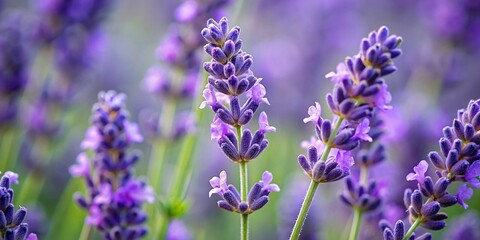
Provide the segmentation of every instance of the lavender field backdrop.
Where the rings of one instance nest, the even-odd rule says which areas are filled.
[[[370,0],[289,0],[188,0],[184,1],[150,0],[0,0],[0,224],[0,239],[168,239],[172,240],[211,239],[480,239],[480,195],[476,189],[480,187],[480,87],[480,0],[396,0],[392,1]]]

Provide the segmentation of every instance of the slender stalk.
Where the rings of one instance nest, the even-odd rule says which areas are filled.
[[[85,223],[84,222],[83,226],[79,239],[80,240],[88,240],[91,232],[91,226]]]
[[[300,232],[302,228],[305,221],[306,216],[311,204],[314,195],[319,183],[315,182],[312,180],[307,191],[306,196],[304,200],[296,221],[294,227],[290,236],[290,240],[296,240],[299,238]],[[332,143],[344,119],[343,117],[339,117],[337,121],[329,139],[326,145],[325,151],[323,152],[321,157],[321,161],[326,161],[332,148]]]
[[[162,139],[157,139],[152,146],[152,150],[149,161],[148,174],[149,183],[157,192],[160,185],[161,175],[162,177],[161,171],[165,158],[165,154],[167,146],[167,141]],[[167,137],[170,132],[171,127],[172,129],[173,121],[175,116],[176,102],[170,99],[166,99],[163,103],[163,108],[161,116],[158,123],[158,129],[161,134],[165,134]]]
[[[307,192],[298,216],[291,234],[290,239],[291,240],[296,240],[299,238],[300,232],[302,228],[306,218],[309,209],[319,183],[312,180],[307,191]]]
[[[240,163],[240,175],[241,197],[242,201],[246,201],[247,199],[247,180],[248,176],[247,167],[245,162],[241,162],[243,163]],[[243,240],[247,240],[248,238],[248,214],[241,214],[241,239]]]
[[[351,229],[349,237],[349,240],[354,240],[358,239],[358,236],[362,218],[362,212],[360,208],[355,207],[353,217]]]
[[[147,175],[149,182],[157,195],[159,193],[162,171],[166,157],[166,153],[169,143],[166,139],[157,139],[152,146],[152,150],[150,156]],[[172,127],[175,115],[176,105],[176,101],[172,99],[166,99],[163,102],[163,107],[161,116],[158,123],[158,132],[168,137],[171,132]],[[165,224],[156,224],[161,218],[162,213],[158,209],[153,206],[147,206],[147,212],[154,212],[150,215],[151,217],[149,224],[150,226],[152,239],[157,239],[162,230],[168,227],[169,220],[161,221],[162,223],[166,222],[167,226],[162,226]]]
[[[416,229],[417,228],[419,227],[421,223],[421,219],[419,218],[417,218],[413,224],[411,226],[404,237],[403,240],[408,240],[412,234],[413,234]]]
[[[0,171],[4,172],[8,170],[11,170],[11,167],[14,166],[14,162],[16,161],[16,157],[12,157],[12,154],[14,154],[16,150],[16,144],[17,140],[15,135],[16,133],[16,128],[13,127],[11,128],[4,129],[4,133],[1,140],[0,145],[1,160],[0,161]]]

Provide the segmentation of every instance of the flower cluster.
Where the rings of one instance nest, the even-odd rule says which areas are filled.
[[[38,3],[38,9],[39,19],[35,31],[35,36],[40,44],[44,44],[53,49],[54,61],[58,72],[59,84],[63,85],[64,97],[68,97],[72,83],[78,80],[87,67],[92,66],[92,61],[98,53],[101,46],[101,40],[100,25],[106,16],[114,0],[82,1],[58,0],[43,0]]]
[[[21,16],[13,14],[4,19],[0,24],[0,124],[11,122],[16,119],[19,98],[26,86],[28,79],[28,66],[29,62],[28,57],[28,52],[26,46],[26,38],[22,32],[21,23]]]
[[[389,225],[387,221],[381,221],[380,223],[380,227],[384,232],[383,236],[385,240],[403,240],[405,236],[405,227],[403,222],[399,220],[395,225],[393,228]],[[416,237],[414,233],[407,239],[410,240],[430,240],[432,239],[432,235],[428,233],[425,233],[420,236]]]
[[[5,172],[0,180],[0,233],[1,231],[0,239],[5,240],[34,240],[38,239],[34,233],[28,234],[28,224],[24,222],[27,212],[27,211],[24,207],[20,207],[16,212],[13,202],[14,196],[14,192],[12,188],[11,189],[11,184],[18,184],[18,174],[8,171]]]
[[[316,182],[325,182],[336,181],[348,175],[353,164],[353,160],[347,152],[356,148],[362,141],[371,142],[373,138],[368,135],[370,128],[370,119],[375,109],[389,109],[388,103],[392,98],[382,77],[392,73],[396,70],[392,60],[401,54],[401,50],[397,48],[401,42],[401,38],[390,34],[388,28],[382,27],[377,31],[370,33],[369,37],[362,40],[360,52],[356,56],[348,57],[344,63],[340,63],[337,67],[337,72],[332,72],[326,75],[336,84],[332,93],[327,94],[327,104],[336,116],[333,121],[321,118],[321,109],[320,104],[316,103],[308,109],[309,116],[302,121],[306,122],[313,122],[318,139],[314,139],[316,151],[309,149],[309,162],[303,155],[299,156],[298,161],[307,174]],[[318,179],[313,173],[316,169],[332,169],[322,166],[330,163],[331,168],[336,168],[337,176],[326,181]]]
[[[441,208],[449,207],[457,203],[461,205],[466,209],[468,206],[465,201],[473,195],[473,191],[468,185],[469,183],[472,188],[480,188],[479,179],[480,173],[479,150],[480,136],[477,132],[480,128],[480,100],[471,100],[466,109],[459,109],[457,118],[453,120],[452,126],[448,126],[443,129],[444,136],[440,139],[439,143],[441,155],[435,151],[430,152],[428,156],[431,163],[436,169],[436,174],[438,179],[434,182],[431,176],[426,175],[429,165],[425,160],[422,160],[406,178],[409,181],[418,181],[418,189],[413,190],[409,189],[405,189],[404,202],[409,214],[409,219],[414,225],[412,226],[413,230],[419,225],[425,228],[433,230],[440,230],[446,226],[447,214],[440,212]],[[454,181],[467,182],[458,188],[456,194],[451,194],[447,191],[449,187]],[[428,199],[423,203],[424,197]]]
[[[210,74],[206,88],[203,93],[205,100],[200,107],[210,106],[216,114],[211,127],[212,139],[216,140],[223,151],[230,159],[236,162],[247,162],[257,157],[267,146],[268,142],[265,138],[265,133],[274,132],[276,128],[269,126],[267,114],[262,112],[259,118],[259,128],[254,135],[248,128],[242,132],[236,131],[242,135],[238,137],[233,128],[239,129],[250,122],[261,103],[268,103],[268,100],[264,97],[266,93],[265,87],[260,83],[261,79],[256,78],[250,68],[252,64],[252,56],[240,50],[242,41],[239,39],[240,27],[235,27],[228,31],[228,24],[226,18],[222,18],[218,23],[211,19],[207,22],[207,28],[202,29],[202,34],[209,43],[204,47],[206,52],[214,58],[209,62],[204,63],[205,70]],[[247,98],[246,102],[242,105],[240,103],[240,95],[244,94]],[[239,143],[237,137],[242,140]]]
[[[277,130],[269,125],[267,116],[265,112],[260,113],[258,122],[260,128],[253,134],[248,128],[242,131],[242,127],[250,122],[261,103],[269,103],[265,97],[266,91],[264,86],[260,83],[261,79],[256,78],[250,68],[253,62],[251,56],[241,50],[242,41],[239,37],[240,27],[234,27],[229,30],[227,18],[223,18],[218,22],[212,19],[207,20],[207,27],[200,32],[208,43],[204,46],[205,51],[214,59],[204,64],[205,70],[210,74],[207,85],[203,93],[205,100],[200,107],[210,106],[215,113],[215,117],[211,127],[211,136],[217,143],[227,157],[233,161],[243,165],[258,157],[267,146],[269,141],[264,138],[266,133]],[[253,186],[247,197],[239,194],[235,187],[226,185],[226,172],[221,177],[212,179],[211,184],[214,192],[218,192],[224,200],[218,202],[219,207],[244,214],[249,214],[265,205],[269,201],[268,194],[272,191],[279,191],[278,186],[270,183],[272,176],[269,172],[265,172],[261,181]],[[243,95],[247,98],[244,104],[240,105],[240,99]]]
[[[85,152],[80,154],[77,159],[77,165],[73,165],[70,169],[71,175],[83,177],[87,184],[89,194],[85,197],[78,193],[74,197],[81,207],[89,211],[89,215],[86,220],[88,224],[97,227],[102,233],[106,239],[139,239],[148,232],[144,224],[148,218],[141,208],[144,202],[153,202],[155,198],[152,189],[142,180],[135,178],[132,171],[134,165],[139,159],[138,154],[130,154],[126,151],[133,142],[140,142],[144,139],[139,133],[137,125],[128,121],[128,113],[124,106],[125,95],[111,91],[99,93],[99,102],[93,106],[92,115],[92,126],[87,131],[86,136],[81,145],[84,150],[94,150],[94,157],[90,158]]]
[[[212,194],[218,194],[223,200],[218,201],[217,203],[219,207],[229,211],[236,212],[243,214],[249,214],[263,207],[269,200],[268,195],[273,191],[278,192],[280,190],[277,184],[271,184],[273,177],[271,173],[267,171],[264,172],[262,176],[262,180],[253,185],[248,194],[247,201],[242,201],[238,190],[232,185],[227,183],[227,175],[225,171],[222,171],[218,177],[213,177],[210,181],[212,188],[209,193],[210,198]]]

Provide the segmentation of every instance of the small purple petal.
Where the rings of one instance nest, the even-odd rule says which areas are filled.
[[[413,168],[414,169],[414,173],[410,173],[406,176],[406,180],[408,181],[412,181],[416,180],[418,183],[423,184],[425,177],[425,173],[427,172],[428,168],[428,163],[424,160],[422,160],[418,165]]]
[[[355,131],[354,138],[369,142],[372,142],[372,138],[368,135],[368,133],[370,130],[370,125],[369,127],[370,121],[366,118],[364,118],[360,124],[359,123]]]
[[[319,123],[318,122],[321,117],[321,107],[319,103],[317,102],[315,102],[315,105],[310,106],[308,109],[308,111],[309,117],[303,119],[303,121],[304,123],[311,122],[315,124]]]
[[[69,171],[72,176],[81,176],[85,177],[90,175],[90,166],[89,159],[86,153],[80,153],[77,157],[76,162],[77,160],[77,164],[75,165],[70,166]]]
[[[265,112],[261,112],[259,118],[259,130],[264,133],[275,132],[276,130],[276,128],[269,125],[268,120],[267,114]]]
[[[473,190],[466,185],[468,184],[462,184],[457,190],[457,191],[456,195],[458,200],[458,203],[466,209],[468,208],[468,206],[465,202],[465,200],[467,200],[471,198],[473,194]]]
[[[468,169],[465,175],[465,180],[469,183],[470,183],[472,187],[476,189],[480,187],[480,161],[475,161]]]

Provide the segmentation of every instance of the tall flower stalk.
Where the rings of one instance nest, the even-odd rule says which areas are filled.
[[[205,100],[201,105],[201,109],[208,106],[216,113],[211,128],[211,138],[216,141],[223,152],[230,160],[239,164],[240,178],[240,193],[234,185],[227,185],[227,175],[225,171],[221,172],[219,177],[213,177],[210,181],[212,189],[208,195],[217,194],[223,199],[218,202],[218,206],[228,211],[239,213],[241,217],[240,223],[240,235],[242,240],[248,239],[248,215],[263,207],[269,200],[269,192],[281,190],[276,184],[271,184],[273,176],[268,170],[263,173],[262,180],[254,184],[248,193],[248,173],[247,164],[252,160],[258,157],[267,146],[269,141],[264,138],[266,133],[277,130],[269,125],[267,116],[265,112],[260,113],[258,122],[260,127],[253,135],[251,129],[243,129],[244,126],[250,122],[261,103],[269,104],[265,97],[266,91],[264,86],[260,83],[261,79],[255,77],[250,68],[253,62],[252,56],[241,50],[242,42],[239,38],[240,30],[238,26],[229,29],[228,20],[224,17],[218,22],[212,19],[207,20],[207,27],[203,29],[201,33],[208,43],[204,46],[205,52],[213,58],[209,62],[204,62],[204,69],[209,73],[208,82],[203,93]],[[242,98],[246,98],[244,105],[239,103]]]
[[[196,96],[203,76],[200,71],[201,59],[199,52],[203,44],[203,39],[198,33],[202,29],[205,22],[211,16],[219,16],[231,0],[210,0],[206,1],[188,0],[178,6],[174,13],[176,22],[170,25],[167,34],[161,42],[156,51],[157,58],[161,61],[162,66],[154,66],[149,69],[144,81],[146,89],[161,98],[161,114],[149,113],[146,120],[148,131],[153,137],[152,149],[149,162],[148,177],[155,191],[160,194],[162,170],[169,146],[175,141],[184,140],[180,155],[177,162],[173,181],[169,183],[173,187],[166,189],[170,192],[164,194],[168,196],[162,203],[162,211],[154,215],[152,223],[153,231],[153,238],[164,238],[171,220],[181,217],[185,211],[185,203],[186,185],[188,185],[191,172],[191,155],[194,150],[195,142],[190,136],[195,129],[196,121],[199,116],[192,111],[178,111],[185,105],[196,105],[191,99]],[[157,217],[160,222],[156,221]]]
[[[471,198],[473,194],[473,189],[480,188],[480,160],[479,162],[480,136],[480,99],[470,101],[466,109],[459,109],[457,117],[453,121],[451,126],[448,126],[443,129],[443,137],[439,140],[440,152],[432,151],[428,155],[431,164],[436,170],[437,179],[434,183],[433,177],[426,175],[429,165],[424,159],[405,177],[409,181],[417,181],[418,185],[417,189],[406,189],[404,193],[404,203],[409,215],[409,221],[411,225],[405,233],[405,227],[402,220],[398,220],[393,228],[386,221],[382,221],[380,224],[384,232],[384,239],[431,239],[431,235],[427,233],[419,237],[415,238],[415,231],[419,226],[431,230],[438,230],[443,229],[446,225],[447,214],[439,210],[455,205],[457,202],[467,210],[468,206],[465,201]],[[449,187],[455,182],[461,182],[466,183],[459,186],[455,194],[449,193]]]
[[[368,38],[362,39],[359,53],[352,57],[347,57],[344,63],[339,64],[336,72],[329,73],[325,76],[331,78],[335,85],[332,93],[327,94],[327,103],[334,116],[332,121],[322,118],[320,104],[316,103],[308,109],[309,116],[303,120],[305,123],[310,122],[314,123],[319,144],[313,145],[309,148],[307,156],[299,155],[298,160],[299,164],[310,178],[311,182],[289,239],[298,239],[304,222],[319,183],[327,183],[337,181],[349,175],[351,167],[354,163],[351,151],[359,146],[360,142],[372,140],[368,133],[372,112],[376,109],[388,109],[391,96],[382,77],[397,71],[392,60],[400,55],[402,50],[398,49],[402,39],[394,35],[390,35],[388,28],[382,26],[380,29],[369,34]],[[356,222],[360,223],[360,213],[357,211]]]
[[[144,139],[139,133],[137,125],[128,121],[128,112],[125,108],[125,95],[111,91],[98,93],[99,102],[94,105],[92,111],[92,125],[87,131],[86,136],[82,143],[82,149],[94,151],[92,158],[85,151],[77,156],[77,164],[70,167],[70,173],[74,176],[82,177],[86,182],[88,193],[84,196],[77,192],[74,197],[78,204],[88,212],[86,224],[96,227],[106,239],[139,239],[147,234],[147,229],[144,225],[148,216],[142,211],[143,202],[153,202],[155,198],[153,191],[143,180],[134,178],[133,166],[139,159],[139,155],[135,153],[128,153],[128,147],[135,142],[140,142]],[[87,239],[88,233],[83,236]]]

